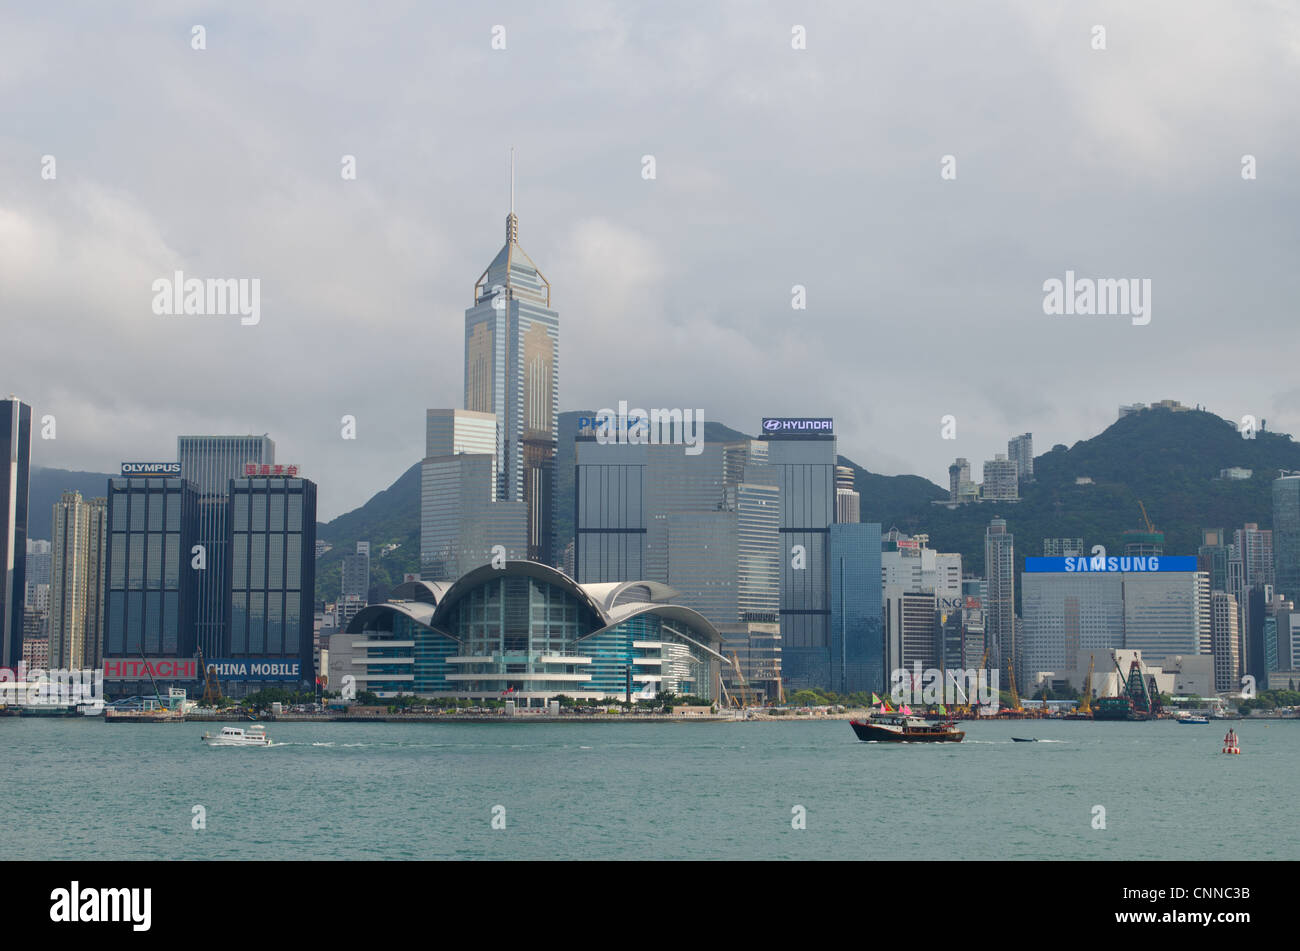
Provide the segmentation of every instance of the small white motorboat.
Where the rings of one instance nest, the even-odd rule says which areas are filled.
[[[271,746],[270,738],[265,735],[263,725],[254,725],[245,730],[238,727],[223,727],[219,734],[204,733],[201,740],[211,746]]]

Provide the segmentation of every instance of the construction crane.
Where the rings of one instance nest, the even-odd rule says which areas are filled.
[[[1085,682],[1081,701],[1079,703],[1077,709],[1080,714],[1091,715],[1092,711],[1091,702],[1092,681],[1093,677],[1095,660],[1095,655],[1090,655],[1090,664],[1088,673]]]
[[[1012,710],[1016,712],[1024,712],[1016,687],[1014,665],[1014,661],[1008,658],[1009,686],[1009,690],[1012,700]]]
[[[200,645],[198,649],[200,665],[204,673],[204,691],[201,702],[205,706],[216,706],[222,698],[222,693],[219,682],[216,678],[212,668],[207,665]]]
[[[1148,533],[1155,533],[1156,529],[1147,515],[1143,502],[1139,499],[1139,504],[1142,514]]]

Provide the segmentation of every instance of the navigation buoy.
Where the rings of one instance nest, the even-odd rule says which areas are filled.
[[[1234,730],[1230,729],[1224,739],[1224,746],[1221,752],[1224,754],[1231,754],[1240,755],[1239,740]]]

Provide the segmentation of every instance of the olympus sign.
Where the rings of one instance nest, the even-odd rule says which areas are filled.
[[[121,467],[121,476],[142,475],[168,475],[179,476],[181,472],[181,464],[177,462],[122,462]]]

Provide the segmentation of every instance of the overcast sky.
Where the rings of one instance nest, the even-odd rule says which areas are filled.
[[[747,2],[349,3],[166,3],[6,5],[0,28],[0,385],[57,419],[56,440],[34,439],[33,464],[114,472],[120,460],[173,460],[178,433],[270,433],[280,462],[298,462],[319,485],[323,521],[363,503],[423,455],[424,408],[462,406],[463,317],[476,279],[502,245],[509,198],[508,154],[516,146],[520,243],[550,281],[561,320],[561,408],[687,407],[751,433],[762,415],[833,415],[841,452],[875,472],[921,474],[943,485],[953,456],[969,457],[974,472],[1013,435],[1032,430],[1037,453],[1109,426],[1120,403],[1175,398],[1233,418],[1250,412],[1275,429],[1300,433],[1298,286],[1300,19],[1293,2]],[[151,283],[179,269],[189,277],[261,279],[261,319],[155,316]],[[1151,279],[1151,321],[1043,314],[1044,280],[1079,277]],[[957,417],[957,440],[939,438],[944,414]],[[340,438],[342,415],[357,417],[357,440]],[[342,155],[356,156],[356,181],[340,177]],[[806,286],[807,310],[791,309],[793,285]],[[941,179],[942,156],[955,155],[957,179]],[[1245,154],[1256,156],[1257,180],[1242,179]],[[206,50],[191,48],[194,24],[206,28]],[[792,49],[794,26],[806,28],[806,50]],[[41,178],[44,155],[54,155],[56,179]],[[656,179],[644,180],[642,156],[654,155]],[[492,49],[494,26],[504,26],[505,50]],[[1094,50],[1094,25],[1105,26],[1105,50]]]

